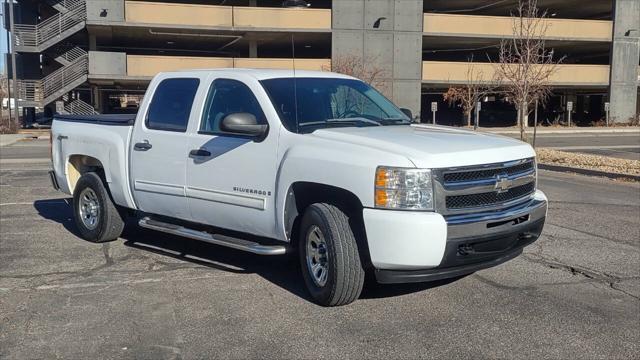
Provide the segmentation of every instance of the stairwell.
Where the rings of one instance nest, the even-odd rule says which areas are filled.
[[[41,53],[47,50],[48,55],[63,66],[39,80],[18,80],[18,103],[24,107],[43,107],[57,100],[88,80],[88,53],[79,47],[64,42],[64,40],[86,27],[86,0],[47,0],[48,4],[58,11],[58,13],[35,25],[16,24],[13,39],[16,51],[23,52]],[[72,114],[79,110],[83,115],[95,110],[88,104],[75,101],[66,104]]]
[[[18,96],[20,105],[26,107],[42,107],[53,102],[64,95],[87,81],[88,71],[88,54],[83,51],[79,56],[76,48],[73,56],[73,60],[69,61],[72,57],[70,56],[60,56],[68,65],[64,66],[48,75],[40,80],[18,80]]]
[[[94,115],[98,113],[91,105],[85,102],[80,99],[76,99],[64,105],[64,112],[68,114],[81,115]]]
[[[68,12],[70,8],[73,8],[76,4],[80,2],[84,2],[86,0],[47,0],[48,4],[59,12],[64,13]]]
[[[64,66],[68,66],[74,61],[83,56],[87,56],[87,52],[82,49],[82,48],[75,46],[71,44],[64,44],[55,50],[53,57],[55,61]]]
[[[19,52],[41,52],[45,50],[83,29],[86,24],[86,0],[63,0],[55,3],[54,8],[66,10],[55,15],[35,25],[19,24],[15,24],[15,32],[13,38],[15,49]]]

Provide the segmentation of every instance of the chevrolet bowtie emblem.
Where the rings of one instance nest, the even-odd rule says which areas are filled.
[[[513,180],[509,180],[508,175],[498,175],[496,178],[495,188],[499,194],[507,191],[512,186],[513,182]]]

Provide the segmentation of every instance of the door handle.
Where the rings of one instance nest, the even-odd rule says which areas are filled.
[[[145,140],[144,142],[136,143],[134,146],[134,150],[141,151],[146,151],[152,148],[152,146],[149,142]]]
[[[211,152],[207,151],[209,150],[201,149],[193,149],[195,150],[191,150],[189,154],[190,156],[201,157],[206,157],[211,156]]]

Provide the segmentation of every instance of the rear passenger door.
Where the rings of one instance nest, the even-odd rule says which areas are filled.
[[[196,112],[198,107],[194,102],[197,98],[197,92],[204,80],[200,75],[188,76],[180,78],[159,76],[149,88],[154,90],[150,102],[143,104],[140,111],[145,113],[144,120],[136,122],[131,143],[130,177],[137,207],[146,212],[188,220],[191,218],[185,193],[186,180],[185,176],[188,157],[188,137],[187,133],[188,123],[192,112]]]
[[[271,105],[264,90],[257,80],[239,76],[235,78],[215,78],[209,85],[199,124],[192,124],[189,150],[203,154],[192,156],[187,163],[187,184],[186,191],[193,220],[197,222],[248,233],[269,236],[275,236],[275,183],[278,129],[274,124],[269,124],[264,108]],[[231,113],[248,113],[254,115],[259,124],[268,124],[270,127],[266,136],[259,139],[224,132],[220,127],[222,120]]]

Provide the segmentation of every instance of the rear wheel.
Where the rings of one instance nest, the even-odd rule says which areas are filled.
[[[304,281],[311,296],[316,303],[325,306],[337,306],[349,304],[357,299],[362,291],[365,273],[361,263],[357,243],[346,214],[338,208],[332,205],[324,203],[317,203],[307,207],[301,222],[299,238],[299,255]]]
[[[74,190],[73,205],[75,222],[82,238],[89,241],[96,242],[105,242],[117,239],[121,234],[124,228],[124,220],[112,200],[102,180],[96,173],[90,172],[83,175],[78,181]]]

